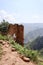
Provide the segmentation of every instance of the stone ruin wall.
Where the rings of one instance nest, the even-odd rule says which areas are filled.
[[[8,30],[8,34],[12,36],[15,34],[16,38],[15,36],[14,40],[23,46],[24,45],[23,41],[24,43],[24,26],[23,25],[13,24],[15,25],[11,24],[10,23]]]

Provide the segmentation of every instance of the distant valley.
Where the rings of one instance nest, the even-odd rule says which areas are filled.
[[[24,38],[24,43],[27,43],[32,41],[38,37],[39,36],[43,36],[43,28],[40,28],[33,31],[29,32],[28,33]]]

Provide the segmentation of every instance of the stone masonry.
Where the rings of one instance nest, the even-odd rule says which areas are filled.
[[[8,34],[14,37],[14,40],[19,43],[19,44],[23,46],[24,45],[23,41],[24,43],[24,26],[23,25],[13,24],[15,25],[11,24],[10,23],[8,30]]]

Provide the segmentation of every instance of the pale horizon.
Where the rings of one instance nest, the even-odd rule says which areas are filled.
[[[43,23],[43,0],[0,0],[0,21],[1,23],[2,19],[4,19],[10,22],[11,23]]]

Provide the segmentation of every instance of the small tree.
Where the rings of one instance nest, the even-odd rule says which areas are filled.
[[[8,30],[9,23],[3,19],[3,20],[0,24],[0,29],[1,33],[6,34]]]

